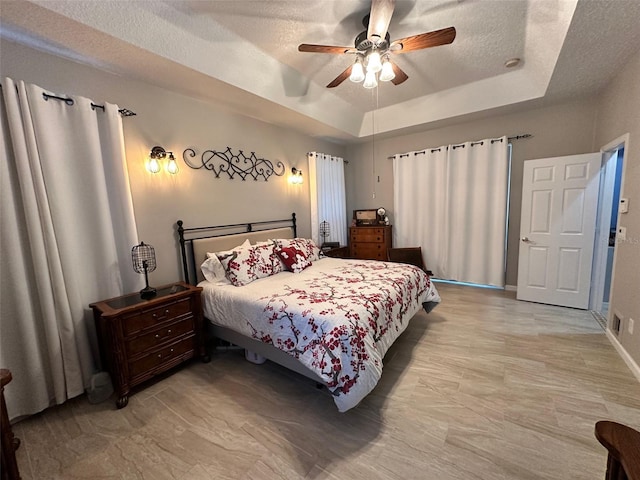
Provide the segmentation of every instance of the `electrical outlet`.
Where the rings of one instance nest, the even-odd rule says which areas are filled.
[[[628,213],[629,201],[627,198],[620,198],[619,201],[619,212],[623,214],[626,213]]]
[[[620,226],[617,231],[617,239],[621,240],[622,241],[626,240],[626,227]]]
[[[629,318],[628,321],[628,330],[629,334],[633,334],[634,326],[634,320],[631,318]]]

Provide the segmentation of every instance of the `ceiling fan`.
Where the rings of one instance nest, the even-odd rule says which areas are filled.
[[[355,47],[348,47],[306,44],[300,44],[297,49],[301,52],[339,54],[356,54],[356,61],[328,84],[326,88],[333,88],[339,85],[348,78],[354,82],[363,82],[364,88],[373,88],[377,86],[377,81],[390,81],[395,85],[399,85],[408,79],[408,75],[397,65],[391,61],[390,54],[404,53],[452,43],[456,35],[455,27],[451,27],[415,35],[392,41],[387,30],[395,7],[395,0],[372,0],[370,14],[364,17],[363,24],[367,30],[360,33],[355,39]]]

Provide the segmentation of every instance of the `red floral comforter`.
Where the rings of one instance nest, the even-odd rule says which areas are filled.
[[[382,373],[382,358],[392,343],[406,328],[410,319],[422,308],[422,302],[440,302],[440,297],[427,275],[418,268],[402,264],[385,262],[323,258],[300,273],[283,272],[240,287],[202,283],[205,316],[214,323],[231,328],[247,336],[258,339],[290,354],[324,380],[339,410],[345,411],[355,406],[375,387]]]

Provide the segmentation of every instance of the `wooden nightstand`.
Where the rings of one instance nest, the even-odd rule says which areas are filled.
[[[157,288],[157,294],[154,298],[143,300],[138,292],[92,304],[102,359],[110,374],[118,397],[116,404],[118,408],[126,407],[131,388],[199,354],[204,362],[209,360],[205,350],[201,293],[203,289],[181,282]]]
[[[12,373],[7,369],[0,369],[0,390],[1,412],[1,451],[0,474],[2,480],[20,480],[20,475],[16,459],[15,452],[20,445],[20,441],[14,434],[9,419],[4,396],[4,388],[12,379]]]
[[[348,246],[342,246],[338,247],[335,247],[325,250],[322,251],[325,256],[337,258],[348,258],[349,256],[350,250]]]

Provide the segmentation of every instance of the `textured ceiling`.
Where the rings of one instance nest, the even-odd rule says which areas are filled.
[[[376,133],[395,133],[488,112],[592,93],[603,87],[640,44],[640,0],[398,0],[389,28],[391,40],[451,26],[457,29],[456,41],[448,45],[393,56],[393,60],[410,76],[402,85],[382,84],[378,89],[368,90],[347,80],[336,88],[327,90],[324,86],[352,63],[353,56],[297,52],[300,43],[352,46],[356,35],[363,30],[362,19],[371,6],[368,0],[160,1],[131,1],[57,0],[24,1],[2,0],[0,11],[2,37],[123,75],[201,98],[210,99],[254,117],[338,141],[353,141],[371,134],[374,123]],[[503,63],[514,56],[524,59],[518,67],[508,70]]]

